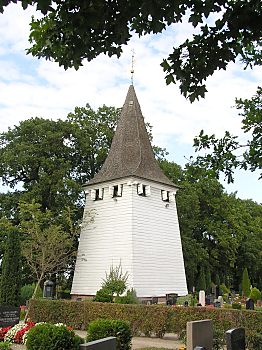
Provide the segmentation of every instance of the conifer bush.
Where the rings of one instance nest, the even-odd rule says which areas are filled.
[[[116,337],[117,341],[117,350],[131,350],[131,340],[132,338],[130,326],[128,322],[121,320],[100,319],[90,322],[87,331],[88,335],[87,336],[87,342],[92,341],[104,338],[111,336]]]

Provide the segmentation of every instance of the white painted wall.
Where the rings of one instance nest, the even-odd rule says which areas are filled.
[[[167,190],[174,191],[174,188],[145,180],[128,178],[111,183],[91,186],[87,190],[104,187],[104,196],[103,200],[92,201],[90,194],[87,195],[86,202],[85,215],[92,213],[93,221],[83,225],[81,234],[71,295],[95,295],[96,291],[101,288],[102,281],[112,264],[117,267],[121,261],[123,272],[128,271],[129,275],[128,283],[130,288],[135,287],[138,297],[153,296],[163,296],[167,293],[177,292],[180,296],[187,294],[186,282],[179,229],[175,202],[166,203],[161,200],[161,190]],[[136,184],[130,185],[135,182],[150,185],[151,193],[148,197],[138,196]],[[123,190],[122,197],[112,198],[109,193],[109,186],[123,184]]]

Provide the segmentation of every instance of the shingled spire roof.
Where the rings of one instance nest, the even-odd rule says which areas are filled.
[[[176,187],[164,174],[160,168],[155,158],[148,136],[138,100],[133,85],[130,85],[127,95],[111,146],[107,159],[99,172],[86,184],[89,185],[114,180],[129,176],[135,176]]]

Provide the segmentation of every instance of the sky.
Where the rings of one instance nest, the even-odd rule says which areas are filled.
[[[160,64],[175,47],[193,34],[192,27],[185,23],[172,26],[162,34],[151,35],[141,38],[134,36],[128,45],[124,47],[123,54],[119,59],[102,55],[90,62],[84,61],[83,67],[76,71],[72,68],[66,71],[56,63],[26,55],[25,49],[29,47],[28,41],[31,15],[36,15],[35,9],[31,7],[24,11],[20,5],[10,4],[0,16],[0,132],[6,131],[23,120],[38,116],[51,119],[63,119],[78,106],[84,106],[88,103],[95,109],[104,104],[110,106],[119,107],[123,105],[131,79],[131,64],[132,50],[135,50],[134,69],[134,85],[145,121],[153,126],[153,143],[169,151],[168,159],[183,166],[191,155],[195,155],[193,147],[193,139],[203,129],[208,134],[222,136],[226,130],[245,139],[241,129],[241,120],[234,106],[235,97],[249,98],[254,94],[262,79],[262,71],[258,68],[244,70],[240,63],[230,64],[226,71],[217,71],[207,82],[208,93],[205,98],[192,104],[181,95],[178,86],[173,84],[166,86],[163,71]],[[262,191],[257,172],[237,171],[234,184],[228,185],[222,182],[227,192],[237,192],[237,196],[243,199],[251,199],[262,203]],[[6,191],[2,186],[0,190]]]

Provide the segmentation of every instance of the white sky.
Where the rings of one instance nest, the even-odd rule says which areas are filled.
[[[164,74],[160,65],[162,59],[168,56],[174,46],[183,41],[192,33],[191,27],[186,24],[175,25],[162,35],[152,35],[141,38],[134,37],[128,46],[124,47],[124,52],[120,59],[105,56],[101,55],[90,63],[85,62],[83,67],[76,71],[72,69],[65,71],[55,63],[34,58],[25,54],[25,49],[29,47],[28,39],[30,18],[35,11],[31,8],[24,12],[19,5],[9,5],[0,17],[0,133],[24,120],[35,116],[49,118],[63,118],[77,106],[83,106],[88,102],[94,109],[104,104],[117,107],[122,107],[130,83],[131,49],[135,49],[135,69],[134,84],[144,117],[153,127],[154,144],[166,148],[169,153],[168,159],[183,165],[188,157],[195,154],[192,146],[194,136],[198,135],[201,129],[210,134],[214,133],[218,136],[222,136],[225,130],[237,135],[241,133],[240,118],[233,107],[235,97],[251,97],[255,92],[257,87],[261,82],[262,72],[259,68],[244,71],[242,66],[232,63],[227,71],[218,71],[207,82],[208,91],[206,98],[192,104],[180,95],[179,89],[177,85],[165,86]],[[228,192],[237,191],[240,198],[250,198],[262,202],[261,185],[258,180],[258,174],[241,171],[236,174],[235,184],[225,187]]]

